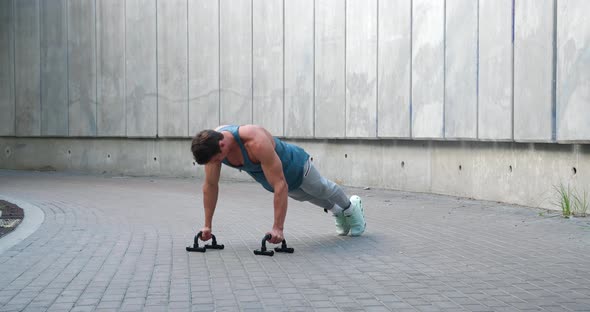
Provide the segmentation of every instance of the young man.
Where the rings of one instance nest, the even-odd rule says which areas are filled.
[[[212,220],[218,197],[218,186],[222,163],[229,166],[246,172],[269,191],[274,193],[274,221],[269,242],[276,244],[283,240],[283,229],[286,216],[288,197],[301,201],[308,201],[333,213],[338,235],[346,235],[350,232],[352,236],[359,236],[364,232],[366,225],[360,196],[353,196],[349,199],[338,185],[320,175],[313,165],[308,154],[302,148],[275,138],[264,128],[254,125],[225,125],[213,130],[202,130],[193,139],[191,148],[194,158],[198,164],[205,165],[205,179],[203,187],[205,224],[201,231],[203,240],[209,240],[211,236]]]

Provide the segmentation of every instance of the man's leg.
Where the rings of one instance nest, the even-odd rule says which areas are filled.
[[[333,182],[323,177],[309,160],[300,190],[312,196],[313,200],[308,201],[313,202],[316,200],[321,202],[328,201],[333,205],[328,209],[322,205],[318,205],[329,210],[334,214],[337,231],[340,235],[346,235],[350,229],[352,236],[359,236],[365,231],[366,223],[364,217],[364,213],[360,197],[351,195],[350,200],[340,186]]]

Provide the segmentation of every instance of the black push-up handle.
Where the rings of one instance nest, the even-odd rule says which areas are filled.
[[[266,245],[266,241],[271,239],[273,235],[269,234],[266,234],[262,240],[260,250],[254,250],[254,254],[256,255],[260,255],[273,256],[275,251],[278,252],[293,253],[295,248],[291,248],[287,247],[286,240],[284,239],[282,240],[281,247],[275,247],[274,251],[270,250],[270,251],[267,250]]]
[[[193,247],[186,247],[186,251],[193,252],[206,252],[207,249],[224,249],[224,245],[223,244],[219,245],[217,243],[215,235],[211,235],[212,237],[212,242],[210,245],[208,244],[203,247],[199,247],[198,245],[198,241],[202,236],[202,232],[199,232],[194,238],[194,242]]]

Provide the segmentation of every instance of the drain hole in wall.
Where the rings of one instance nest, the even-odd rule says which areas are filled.
[[[109,154],[108,153],[107,158],[110,158],[112,156]]]
[[[462,168],[462,165],[459,165],[459,169],[461,172]]]
[[[345,154],[345,158],[347,158],[347,154]]]
[[[313,157],[310,157],[310,159],[313,163]]]
[[[513,170],[512,166],[510,164],[509,169],[509,171],[512,172]]]
[[[193,166],[195,166],[197,164],[194,162],[192,162]]]
[[[68,150],[68,154],[71,154],[71,150]]]
[[[401,163],[401,167],[404,168],[405,164],[405,163],[403,160]]]
[[[156,157],[152,158],[155,160],[153,161],[157,161],[157,158]]]
[[[573,167],[572,170],[573,175],[576,175],[577,174],[577,170],[576,167]]]

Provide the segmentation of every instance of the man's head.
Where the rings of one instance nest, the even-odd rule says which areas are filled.
[[[224,137],[222,133],[212,130],[203,130],[196,135],[193,139],[191,149],[195,160],[198,164],[202,165],[207,163],[218,154],[222,152],[220,144]]]

